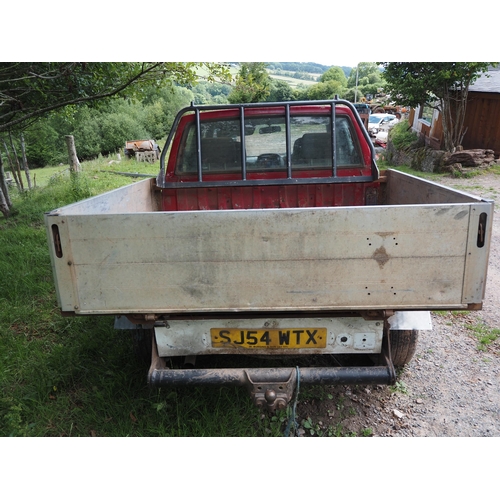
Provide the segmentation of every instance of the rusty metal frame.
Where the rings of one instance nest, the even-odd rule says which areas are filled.
[[[291,400],[296,387],[297,379],[297,367],[263,368],[202,368],[172,369],[167,367],[164,359],[159,357],[155,339],[153,334],[152,344],[152,360],[148,375],[148,384],[155,387],[209,385],[246,387],[256,405],[270,411],[285,408]],[[391,359],[389,337],[386,329],[380,358],[385,364],[377,366],[357,367],[308,367],[300,368],[300,382],[304,385],[393,385],[396,380],[396,373]]]

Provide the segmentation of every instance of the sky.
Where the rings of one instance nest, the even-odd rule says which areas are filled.
[[[66,5],[61,12],[58,0],[31,3],[28,10],[23,11],[22,28],[17,22],[4,23],[0,32],[0,61],[207,61],[314,62],[326,65],[355,66],[359,62],[394,61],[471,61],[500,60],[496,29],[482,29],[487,23],[487,14],[491,9],[484,0],[476,0],[475,9],[464,15],[461,9],[450,11],[448,4],[427,0],[419,1],[418,8],[422,15],[415,16],[414,5],[388,0],[373,10],[373,3],[358,0],[353,11],[319,0],[309,0],[298,7],[278,1],[260,0],[239,4],[226,0],[203,2],[182,3],[151,0],[142,9],[137,3],[124,0],[120,3],[88,0],[82,9],[80,4]],[[18,19],[18,6],[12,2],[2,7],[2,19]]]

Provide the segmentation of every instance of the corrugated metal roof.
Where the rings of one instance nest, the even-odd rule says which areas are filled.
[[[480,76],[469,88],[469,92],[479,92],[500,93],[500,67],[490,68],[487,73]]]

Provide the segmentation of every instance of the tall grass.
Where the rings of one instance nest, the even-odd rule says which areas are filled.
[[[45,186],[22,194],[11,193],[16,210],[10,218],[0,220],[0,436],[257,436],[280,435],[283,429],[268,417],[262,418],[244,389],[236,388],[153,389],[146,385],[147,366],[135,357],[130,334],[113,329],[113,318],[105,317],[63,318],[58,310],[43,220],[43,212],[134,181],[130,178],[111,174],[106,163],[84,164],[84,171],[76,184],[62,168],[48,178]],[[136,165],[130,162],[127,170],[156,172],[158,166]],[[116,170],[124,170],[123,162]]]

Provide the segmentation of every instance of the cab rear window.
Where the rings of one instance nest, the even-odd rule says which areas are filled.
[[[245,117],[245,132],[244,143],[246,167],[247,171],[286,170],[287,155],[286,126],[286,116],[260,117]],[[313,115],[302,115],[290,117],[290,140],[292,168],[300,170],[332,168],[331,123],[331,116]],[[202,171],[218,173],[241,171],[243,142],[241,138],[240,123],[239,119],[221,119],[210,121],[200,121]],[[363,166],[360,145],[348,116],[337,116],[335,121],[336,139],[336,160],[338,168],[350,168]],[[197,172],[197,143],[195,122],[186,127],[177,159],[176,174],[192,174]]]

